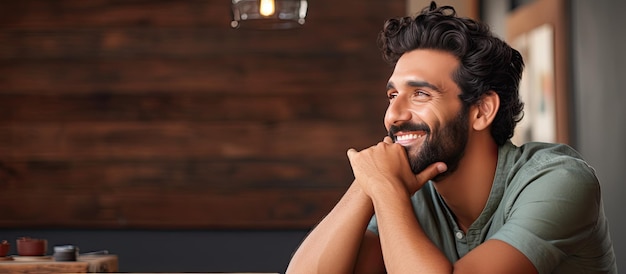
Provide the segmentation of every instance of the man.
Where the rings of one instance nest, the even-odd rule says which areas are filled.
[[[355,179],[340,201],[307,237],[295,253],[287,269],[288,273],[607,273],[617,273],[616,262],[594,170],[585,163],[577,152],[565,145],[530,143],[517,147],[510,142],[516,124],[521,118],[522,104],[519,99],[518,88],[523,68],[521,54],[491,34],[484,24],[456,16],[453,7],[437,7],[434,2],[417,16],[387,20],[379,37],[384,57],[395,66],[387,86],[389,104],[384,120],[389,136],[376,145],[358,152],[350,148],[348,155]]]

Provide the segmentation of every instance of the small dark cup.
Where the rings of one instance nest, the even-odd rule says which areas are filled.
[[[4,241],[0,242],[0,257],[6,257],[10,249],[10,245],[6,240],[2,240]]]
[[[62,246],[55,246],[54,249],[53,257],[55,261],[76,261],[78,256],[78,247],[71,245],[64,245]]]
[[[17,252],[19,256],[42,256],[46,255],[47,249],[47,240],[43,239],[35,239],[27,237],[23,237],[18,239],[17,240]]]

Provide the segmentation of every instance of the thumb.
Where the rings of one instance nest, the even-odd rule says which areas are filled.
[[[354,148],[350,148],[347,152],[347,155],[349,159],[353,159],[352,158],[357,152]]]
[[[437,162],[430,165],[422,171],[416,175],[416,177],[419,183],[424,183],[429,180],[446,171],[447,170],[447,166],[445,163],[441,162]]]

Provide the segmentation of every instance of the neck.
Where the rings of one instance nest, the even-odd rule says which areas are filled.
[[[463,158],[460,160],[458,169],[453,173],[434,184],[438,192],[442,197],[456,218],[456,220],[462,230],[466,232],[470,225],[477,219],[484,208],[489,197],[495,174],[498,156],[498,147],[493,140],[490,135],[484,136],[479,135],[475,136],[470,135]]]

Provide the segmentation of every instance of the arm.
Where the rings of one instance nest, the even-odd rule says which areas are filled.
[[[436,163],[428,167],[416,176],[410,169],[404,148],[396,144],[391,144],[387,140],[360,152],[352,150],[348,154],[357,181],[366,194],[371,198],[377,218],[381,248],[386,270],[390,273],[452,273],[452,266],[445,256],[428,238],[419,225],[409,197],[431,178],[446,170],[445,164]]]
[[[452,265],[423,232],[412,210],[409,199],[399,199],[387,199],[385,203],[374,202],[377,215],[381,242],[385,264],[389,273],[537,273],[532,263],[519,251],[507,243],[497,240],[489,240],[482,244]]]
[[[365,230],[374,212],[372,201],[359,184],[355,180],[339,202],[305,239],[292,258],[287,269],[287,273],[384,273],[385,269],[381,249],[379,237],[371,231]],[[423,183],[440,173],[435,167],[431,166],[421,173]],[[384,141],[389,144],[391,140],[387,137]],[[349,154],[355,152],[350,149]]]
[[[293,256],[288,266],[287,273],[354,273],[355,262],[368,223],[373,213],[372,201],[363,192],[356,183],[353,183],[338,203],[331,211],[313,230],[302,243]],[[366,252],[358,256],[368,256]],[[367,241],[367,247],[373,241]]]
[[[318,224],[302,243],[293,256],[288,266],[287,273],[385,273],[385,268],[381,252],[380,238],[371,231],[365,230],[374,212],[372,202],[357,183],[353,183],[332,211]],[[435,168],[426,169],[431,173],[423,176],[430,178],[439,173]]]

